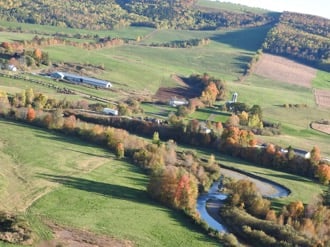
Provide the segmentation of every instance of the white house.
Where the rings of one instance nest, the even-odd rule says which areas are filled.
[[[16,66],[15,66],[11,64],[8,65],[8,70],[16,72],[14,71],[18,71],[17,70]]]

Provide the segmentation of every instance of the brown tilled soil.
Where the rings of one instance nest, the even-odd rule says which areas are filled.
[[[317,123],[316,124],[315,122],[311,124],[311,128],[317,130],[321,132],[326,133],[330,135],[330,125]]]
[[[315,89],[314,92],[315,97],[317,105],[323,107],[330,107],[330,90],[325,90]]]
[[[263,54],[257,64],[255,68],[254,73],[261,76],[278,81],[285,82],[301,86],[311,88],[311,82],[316,75],[316,69],[310,67],[293,61],[283,57],[267,54]]]
[[[176,75],[172,75],[172,79],[173,79],[177,82],[178,86],[169,88],[169,87],[160,87],[154,96],[154,100],[155,99],[159,101],[166,102],[170,100],[171,98],[175,97],[181,99],[183,98],[188,99],[196,97],[199,97],[201,93],[199,89],[193,88],[189,85],[184,82],[180,77]]]
[[[54,224],[49,224],[52,230],[54,235],[54,240],[44,241],[38,244],[37,247],[55,247],[59,246],[66,247],[130,247],[134,246],[131,241],[114,239],[107,236],[97,235],[87,231],[75,229],[70,228],[61,226]]]

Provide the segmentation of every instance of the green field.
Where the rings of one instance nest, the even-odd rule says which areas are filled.
[[[321,89],[325,89],[329,90],[330,88],[330,73],[325,71],[318,71],[317,74],[316,78],[313,81],[313,88]]]
[[[313,88],[330,90],[330,73],[318,71],[311,88],[298,87],[280,81],[276,81],[252,74],[240,81],[251,59],[260,48],[271,26],[239,29],[207,31],[169,30],[158,30],[150,28],[134,27],[104,31],[74,29],[17,23],[0,21],[0,27],[10,28],[20,32],[0,31],[0,41],[31,40],[35,35],[48,37],[58,33],[70,35],[68,39],[80,42],[90,42],[92,36],[105,37],[119,37],[130,41],[123,45],[110,48],[85,50],[76,47],[63,45],[42,47],[42,50],[48,52],[51,62],[58,63],[89,64],[106,68],[97,72],[92,76],[110,81],[113,85],[113,89],[105,90],[79,86],[56,81],[32,74],[26,74],[30,78],[36,78],[88,94],[102,97],[119,102],[129,98],[143,96],[151,98],[160,87],[177,87],[178,83],[172,78],[173,74],[185,77],[195,74],[207,73],[213,77],[227,80],[228,100],[234,92],[238,92],[238,100],[251,106],[256,104],[261,106],[265,120],[281,124],[282,136],[257,136],[260,141],[275,143],[284,147],[291,146],[310,151],[315,145],[321,149],[322,156],[330,157],[329,135],[312,130],[309,125],[313,121],[323,119],[329,120],[330,109],[316,107]],[[137,246],[218,246],[219,244],[203,233],[200,228],[192,224],[190,219],[179,212],[166,208],[150,199],[146,191],[148,177],[143,171],[124,160],[116,160],[114,156],[106,150],[76,139],[37,128],[0,119],[0,210],[21,214],[31,225],[40,240],[52,238],[49,228],[43,222],[54,222],[64,226],[85,230],[119,239],[130,240]],[[272,200],[276,209],[292,201],[300,200],[306,203],[312,202],[324,188],[311,180],[280,172],[257,167],[233,158],[216,154],[216,160],[223,164],[247,171],[287,186],[292,191],[291,196]],[[31,88],[52,98],[76,101],[81,99],[90,100],[87,96],[60,94],[48,87],[26,81],[0,77],[0,91],[4,91],[12,95]],[[210,43],[204,46],[185,48],[152,47],[151,44],[202,38],[210,38]],[[200,109],[187,117],[191,119],[219,121],[225,122],[229,114],[211,108]],[[208,8],[219,8],[242,13],[248,11],[263,13],[268,12],[262,9],[248,8],[237,5],[200,0],[199,5]],[[176,109],[166,105],[144,103],[140,105],[146,115],[165,118]],[[208,158],[212,152],[188,147],[204,158]],[[282,104],[306,104],[308,107],[286,108]],[[73,39],[75,34],[91,35],[86,39]],[[0,246],[15,246],[6,244],[0,242]],[[135,41],[138,36],[142,38],[139,42]],[[40,68],[30,71],[38,73]],[[217,102],[217,107],[225,102]]]
[[[2,164],[0,183],[1,209],[11,211],[23,213],[37,233],[39,237],[47,239],[51,237],[48,228],[42,224],[42,220],[51,221],[65,226],[87,230],[121,239],[131,240],[138,246],[187,246],[217,246],[217,244],[205,236],[195,227],[191,224],[189,219],[178,212],[166,208],[150,200],[145,190],[148,178],[140,169],[125,162],[116,160],[108,151],[83,142],[78,139],[66,137],[28,126],[1,120],[0,125],[2,132],[0,136],[0,153]],[[288,187],[293,193],[287,198],[274,200],[274,206],[279,207],[293,200],[301,200],[306,203],[311,202],[316,195],[322,192],[322,187],[312,181],[296,176],[257,167],[226,156],[216,155],[216,160],[223,164],[241,169],[275,181]],[[200,156],[210,156],[210,151],[199,151]]]
[[[196,119],[200,121],[204,121],[221,122],[226,122],[228,118],[231,114],[226,112],[222,112],[216,109],[210,108],[204,108],[196,110],[194,113],[193,113],[188,116],[190,120],[191,119]]]
[[[1,120],[0,149],[1,164],[0,189],[1,210],[23,213],[42,238],[49,238],[49,230],[40,223],[40,219],[53,221],[64,225],[88,230],[122,239],[128,239],[134,242],[138,246],[186,246],[187,242],[191,246],[217,246],[217,244],[201,233],[199,229],[192,225],[187,217],[178,212],[166,208],[152,201],[146,193],[147,177],[141,170],[124,161],[117,161],[108,151],[80,141],[79,139],[69,138],[44,131],[40,129]]]
[[[42,179],[54,181],[64,186],[42,198],[29,209],[29,214],[35,215],[52,220],[60,224],[82,229],[88,229],[94,232],[109,235],[121,239],[127,239],[132,241],[138,246],[188,246],[217,246],[217,244],[199,232],[198,228],[191,225],[188,219],[180,213],[173,211],[151,201],[146,192],[145,188],[148,180],[146,176],[142,174],[140,170],[135,167],[124,162],[117,161],[113,161],[82,177],[70,176],[54,176],[46,174],[41,175]]]
[[[330,108],[320,108],[316,106],[312,89],[275,81],[256,75],[252,75],[243,83],[234,83],[229,86],[233,92],[238,92],[238,100],[251,106],[257,104],[262,107],[264,119],[272,122],[281,124],[282,135],[278,136],[262,136],[261,139],[286,147],[291,146],[306,150],[310,150],[315,146],[319,146],[324,157],[330,157],[329,140],[329,136],[310,129],[310,122],[322,119],[329,119],[330,113]],[[288,108],[282,107],[285,104],[306,104],[308,107]],[[328,73],[324,72],[319,72],[315,80],[321,81]]]
[[[9,28],[12,30],[19,30],[19,32],[15,32],[9,35],[9,34],[2,36],[2,34],[6,34],[8,32],[1,32],[0,41],[6,41],[14,39],[17,40],[32,39],[37,33],[38,36],[45,35],[45,36],[52,35],[59,33],[73,36],[76,34],[88,35],[93,36],[97,35],[100,37],[107,37],[109,36],[113,38],[117,37],[125,39],[134,40],[139,36],[144,37],[155,29],[143,27],[129,27],[120,29],[106,30],[90,30],[67,28],[53,26],[41,25],[22,23],[12,22],[0,21],[0,27]],[[9,37],[11,39],[5,39]]]
[[[62,87],[79,90],[92,95],[96,95],[113,100],[120,100],[134,96],[151,96],[161,87],[169,87],[178,86],[170,75],[188,76],[192,74],[201,74],[205,72],[216,78],[226,79],[229,92],[228,99],[234,91],[239,93],[238,100],[249,105],[259,104],[262,108],[264,119],[276,123],[281,123],[283,135],[274,137],[262,137],[265,141],[269,141],[286,146],[292,145],[299,148],[310,150],[313,146],[319,145],[324,156],[330,156],[328,136],[309,129],[309,122],[322,119],[328,119],[330,114],[329,109],[321,109],[316,106],[312,89],[294,86],[255,75],[251,75],[245,79],[244,84],[238,81],[256,50],[260,47],[270,26],[232,30],[204,31],[162,30],[156,30],[148,28],[130,28],[108,31],[119,37],[133,38],[133,36],[140,35],[144,37],[142,41],[111,48],[91,50],[86,51],[72,46],[61,46],[45,47],[44,50],[48,52],[53,62],[64,62],[99,65],[105,66],[105,70],[93,76],[111,81],[114,86],[113,90],[99,90],[62,83],[57,83]],[[148,47],[150,43],[167,42],[178,40],[188,40],[194,38],[209,38],[211,41],[209,45],[184,49],[179,48]],[[313,88],[329,89],[329,73],[319,71],[313,82]],[[0,78],[0,89],[10,92],[18,92],[20,87],[26,88],[33,87],[24,82],[15,84]],[[198,111],[189,117],[206,121],[210,117],[216,121],[225,121],[226,117],[220,114],[210,114]],[[46,31],[50,34],[57,32],[70,32],[66,29],[52,27],[48,29],[42,26],[22,25],[29,32],[33,30]],[[144,111],[153,114],[159,113],[164,116],[172,110],[161,110],[148,106]],[[308,108],[300,108],[288,109],[280,106],[284,104],[307,104]],[[14,33],[18,40],[25,38],[29,33]],[[63,97],[46,88],[44,92],[56,97]],[[70,30],[73,33],[86,32],[83,30]],[[77,99],[77,96],[64,96],[70,99]],[[35,90],[43,92],[42,87]]]
[[[189,39],[193,37],[207,37],[211,39],[211,43],[205,46],[189,48],[190,49],[153,47],[149,47],[142,44],[134,44],[121,46],[108,49],[103,49],[84,51],[80,48],[60,46],[48,47],[44,49],[50,54],[52,61],[57,62],[61,61],[86,64],[91,63],[97,65],[104,65],[106,71],[99,77],[118,83],[117,87],[122,89],[144,91],[151,93],[155,93],[160,86],[172,86],[176,84],[171,78],[172,73],[187,76],[198,73],[201,74],[206,72],[216,77],[223,78],[227,80],[235,80],[242,74],[247,63],[251,58],[256,50],[260,47],[264,36],[270,27],[260,27],[246,30],[243,29],[230,31],[199,32],[195,31],[171,31],[165,30],[154,32],[143,40],[145,44],[159,41],[167,36],[167,41],[176,40],[180,32],[180,39]],[[251,40],[240,42],[248,33],[251,37]]]
[[[224,2],[216,1],[202,0],[198,0],[197,5],[203,7],[211,8],[214,9],[218,9],[233,12],[241,13],[250,12],[262,14],[267,13],[269,13],[269,11],[264,9],[258,8],[249,7],[244,5],[239,4],[235,4],[223,1]]]

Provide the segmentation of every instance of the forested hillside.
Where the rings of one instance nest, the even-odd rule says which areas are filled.
[[[270,31],[263,46],[264,50],[271,53],[282,55],[313,65],[320,67],[330,72],[330,20],[316,16],[287,12],[285,12],[281,15],[279,24]]]
[[[8,0],[10,1],[0,2],[0,19],[8,21],[13,21],[36,24],[60,26],[75,28],[84,28],[97,30],[102,29],[111,29],[129,25],[150,26],[160,28],[202,29],[216,29],[222,27],[234,27],[259,26],[276,21],[277,17],[272,13],[265,13],[249,11],[239,12],[214,8],[202,8],[196,4],[197,0],[182,1],[184,0],[144,0],[140,1],[134,0],[85,0],[56,1],[46,0],[41,1],[35,0]]]

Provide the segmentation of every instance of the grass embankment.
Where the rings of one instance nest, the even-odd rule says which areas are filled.
[[[192,225],[190,220],[181,213],[164,207],[152,201],[147,195],[146,188],[148,177],[138,168],[124,161],[116,161],[108,151],[73,138],[66,137],[28,126],[1,120],[0,149],[1,164],[0,189],[0,209],[24,214],[40,237],[48,239],[51,235],[49,229],[42,224],[40,220],[51,221],[74,228],[78,228],[108,235],[116,238],[132,240],[137,246],[188,246],[217,246],[218,244],[200,232],[199,228]]]

